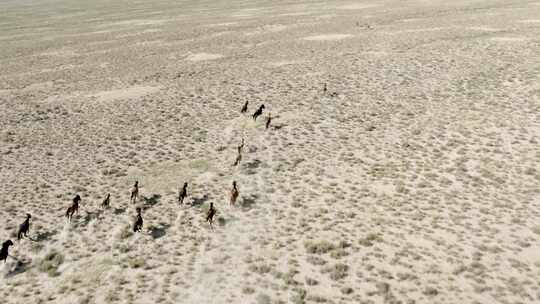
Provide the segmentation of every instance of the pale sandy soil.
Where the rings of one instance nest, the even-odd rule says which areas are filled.
[[[3,303],[540,303],[540,1],[496,0],[251,1],[72,1],[2,0],[0,8],[0,240],[14,240],[7,263],[0,266],[0,297]],[[129,190],[134,180],[140,180],[144,223],[142,234],[129,233],[136,206],[129,203]],[[75,193],[82,195],[82,209],[70,224],[62,216]],[[30,238],[17,242],[15,233],[27,212],[33,214]],[[217,205],[219,222],[213,232],[203,220],[210,201]],[[240,196],[237,208],[228,207],[227,193],[233,180],[238,181]],[[190,182],[188,204],[180,207],[175,199],[184,180]],[[242,164],[232,168],[240,138],[247,140]],[[248,116],[263,102],[267,110],[256,123]],[[103,211],[98,206],[107,193],[111,193],[111,208]],[[264,118],[270,110],[274,126],[265,131]],[[247,116],[238,112],[246,100],[250,102]]]

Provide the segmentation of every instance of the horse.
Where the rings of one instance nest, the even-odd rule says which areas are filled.
[[[135,183],[131,190],[130,204],[131,203],[136,203],[139,193],[139,188],[138,181],[135,181]]]
[[[230,192],[230,203],[233,207],[234,206],[239,195],[239,190],[238,192],[236,181],[233,181],[232,185],[233,187]]]
[[[241,113],[243,113],[247,112],[248,106],[248,101],[246,101],[244,105],[241,109]]]
[[[179,193],[179,195],[178,200],[180,204],[183,204],[183,200],[187,197],[187,190],[188,184],[189,183],[185,182],[182,189]]]
[[[13,242],[10,240],[6,240],[2,245],[2,247],[0,251],[0,261],[4,261],[5,264],[8,256],[9,256],[9,251],[8,253],[9,247],[13,245]]]
[[[271,114],[270,112],[269,115],[267,117],[265,128],[266,129],[268,129],[270,125],[272,119]]]
[[[101,206],[102,208],[106,208],[110,207],[110,192],[106,197],[101,204]]]
[[[19,230],[17,236],[18,240],[20,240],[24,237],[27,237],[27,233],[29,232],[30,224],[29,219],[30,221],[31,215],[29,214],[27,214],[26,220],[19,226]]]
[[[215,215],[217,212],[213,205],[213,203],[210,203],[210,207],[207,213],[206,221],[209,222],[211,230],[212,228],[213,230],[213,219]]]
[[[233,166],[237,166],[240,162],[242,159],[242,153],[244,145],[244,140],[242,137],[242,139],[241,146],[240,144],[237,148],[237,151],[238,153],[234,163],[233,162]]]
[[[143,224],[143,219],[141,213],[141,208],[137,208],[137,216],[134,222],[133,227],[133,232],[140,232],[142,228]]]
[[[69,220],[70,222],[74,213],[77,213],[78,215],[79,204],[81,200],[81,196],[77,195],[73,198],[73,202],[71,206],[69,207],[68,208],[65,215]]]
[[[265,105],[263,103],[252,116],[254,121],[255,120],[256,122],[257,117],[261,115],[262,115],[263,109],[265,109]]]

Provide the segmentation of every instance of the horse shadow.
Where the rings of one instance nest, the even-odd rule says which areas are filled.
[[[86,211],[84,215],[77,215],[77,220],[72,222],[75,227],[84,227],[88,225],[91,220],[99,218],[99,215],[103,212],[101,211],[94,212],[88,211]],[[74,218],[75,220],[75,215]]]
[[[50,240],[52,236],[53,236],[58,233],[55,230],[54,232],[50,231],[46,231],[46,232],[38,232],[35,238],[32,238],[28,237],[28,239],[34,242],[38,242]]]
[[[255,169],[259,168],[260,164],[261,166],[261,161],[257,159],[254,159],[253,161],[246,163],[245,162],[245,167],[247,167],[249,169]]]
[[[254,206],[256,202],[259,197],[256,195],[249,195],[251,196],[243,197],[242,196],[242,200],[240,202],[240,206],[244,212],[252,209]]]
[[[204,204],[209,198],[207,194],[202,195],[204,196],[198,198],[196,197],[193,198],[192,202],[192,206],[200,206]]]
[[[126,208],[114,208],[113,213],[116,215],[118,215],[122,214],[126,212]]]
[[[154,194],[150,197],[141,196],[144,202],[143,210],[144,209],[148,209],[158,204],[160,199],[161,199],[161,195],[157,194]]]
[[[32,263],[29,261],[22,261],[13,256],[10,255],[10,257],[16,260],[15,266],[8,270],[8,272],[3,276],[6,278],[12,277],[19,274],[24,273],[28,268],[28,266]]]
[[[172,226],[169,224],[161,224],[161,226],[157,227],[151,227],[150,229],[150,233],[153,238],[154,239],[158,239],[166,235],[166,231]]]

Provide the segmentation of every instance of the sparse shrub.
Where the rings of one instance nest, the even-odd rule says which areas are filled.
[[[295,293],[292,298],[292,303],[297,304],[304,304],[307,293],[305,289],[297,288],[294,289]]]
[[[120,299],[117,294],[118,293],[114,290],[110,290],[106,295],[104,299],[105,301],[105,303],[110,303],[115,302],[120,300]]]
[[[144,259],[140,258],[132,258],[128,260],[128,265],[132,268],[140,268],[146,265]]]
[[[271,274],[275,277],[273,278],[280,279],[283,277],[284,273],[274,269],[275,270],[272,270]]]
[[[126,253],[130,251],[130,247],[128,245],[124,244],[119,244],[114,247],[121,253]]]
[[[120,239],[126,239],[133,235],[133,233],[130,226],[128,225],[124,225],[121,230],[118,236]]]
[[[206,170],[209,166],[207,161],[205,160],[194,160],[196,161],[192,161],[189,165],[190,168],[193,169]]]
[[[308,276],[306,279],[306,283],[309,287],[310,286],[318,285],[319,282],[317,280],[309,278]]]
[[[380,282],[376,284],[377,292],[382,295],[385,295],[389,293],[390,289],[390,284],[389,284],[385,282]]]
[[[299,264],[298,260],[297,260],[293,258],[292,258],[288,260],[288,264],[291,265],[295,266],[299,266]]]
[[[60,294],[64,294],[69,290],[69,286],[67,285],[61,285],[58,290],[59,295]]]
[[[81,304],[88,304],[92,303],[92,297],[89,295],[86,296],[81,298],[80,299],[78,303]]]
[[[298,285],[299,283],[294,278],[294,277],[298,272],[297,270],[291,269],[286,273],[282,275],[282,278],[286,286],[287,285]]]
[[[321,296],[315,295],[311,295],[313,296],[309,296],[308,299],[310,302],[321,303],[326,303],[328,300],[325,298]]]
[[[308,263],[312,264],[313,265],[323,265],[327,263],[327,261],[326,261],[320,257],[316,256],[308,256],[306,259]]]
[[[271,297],[265,294],[259,294],[256,298],[257,304],[270,304],[271,302]]]
[[[271,271],[271,267],[265,264],[260,264],[262,265],[250,265],[249,268],[250,271],[257,273],[262,275],[270,272]]]
[[[243,286],[242,292],[245,294],[252,294],[256,291],[251,287],[249,286],[245,286],[244,288]]]
[[[323,269],[322,273],[329,273],[331,279],[337,281],[346,277],[348,274],[349,267],[347,265],[340,263],[339,263],[332,266],[329,266]]]
[[[63,255],[60,253],[54,250],[52,250],[44,256],[44,257],[39,263],[39,270],[43,272],[46,272],[49,276],[53,277],[59,275],[58,271],[58,267],[63,263],[64,259]]]
[[[427,287],[423,292],[424,295],[433,296],[437,295],[438,294],[438,290],[435,288],[431,287]]]
[[[351,244],[346,241],[342,240],[340,240],[337,245],[337,247],[343,249],[347,248],[351,246]]]
[[[382,239],[379,234],[375,233],[369,233],[366,237],[359,240],[359,243],[364,246],[368,247],[373,246],[374,242],[381,241]]]
[[[396,186],[396,191],[397,193],[406,194],[410,193],[410,190],[405,186],[406,185],[400,184]]]
[[[74,187],[75,192],[87,192],[87,189],[84,187],[82,186],[78,186],[78,185]]]
[[[31,246],[30,251],[34,253],[38,253],[40,251],[44,248],[44,245],[41,243],[31,243]]]
[[[349,254],[346,251],[340,248],[341,249],[338,249],[331,251],[331,255],[330,256],[335,259],[338,259],[344,256],[346,256]]]
[[[308,253],[317,254],[323,254],[335,249],[335,246],[331,243],[327,241],[323,241],[315,242],[308,241],[304,243],[306,250]]]

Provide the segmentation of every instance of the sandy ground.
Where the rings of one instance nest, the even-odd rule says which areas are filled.
[[[257,1],[101,1],[0,1],[0,240],[14,240],[7,263],[0,266],[0,296],[3,303],[540,303],[540,2],[520,0]],[[62,216],[76,193],[82,196],[81,212],[70,223]],[[16,241],[16,231],[28,212],[33,215],[30,239]],[[130,233],[136,205],[143,208],[144,225],[142,233]],[[214,232],[203,220],[210,201],[219,211]],[[239,183],[240,197],[237,207],[228,206],[227,194],[234,179]],[[141,196],[137,204],[129,204],[129,188],[139,179]],[[186,180],[190,185],[186,206],[177,204],[178,190]],[[241,138],[246,140],[241,166],[232,167]],[[249,117],[260,103],[267,105],[263,116],[255,122]],[[99,206],[106,194],[111,192],[111,208],[103,211]],[[274,117],[270,130],[263,129],[268,111]],[[239,114],[244,101],[250,101],[247,115]]]

